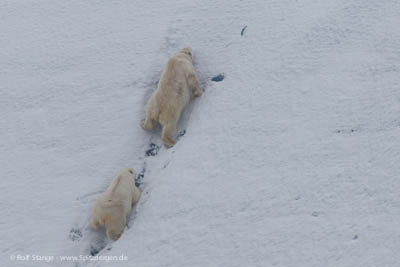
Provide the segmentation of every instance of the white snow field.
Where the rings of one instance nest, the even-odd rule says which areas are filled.
[[[1,0],[0,5],[0,246],[1,266],[124,266],[147,267],[165,266],[200,267],[208,266],[245,267],[258,266],[333,267],[400,266],[400,2],[396,0],[340,0],[168,1],[95,0],[91,1],[17,0]],[[197,72],[204,94],[189,105],[179,124],[180,139],[172,149],[161,147],[160,128],[148,133],[140,128],[146,101],[155,88],[165,63],[171,55],[187,45],[193,48]],[[145,175],[141,179],[142,198],[136,207],[121,238],[115,242],[107,241],[104,232],[93,232],[87,225],[94,201],[124,167],[131,167]],[[224,75],[223,81],[215,82],[210,79],[220,74]]]

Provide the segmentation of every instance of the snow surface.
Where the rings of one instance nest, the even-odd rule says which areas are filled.
[[[4,0],[0,4],[0,163],[0,238],[1,266],[305,266],[400,266],[400,117],[400,2],[387,0],[341,0],[167,1],[98,0],[94,1]],[[180,139],[172,149],[154,149],[154,156],[145,156],[150,144],[161,145],[159,129],[151,133],[142,130],[138,124],[144,116],[144,105],[156,85],[166,60],[185,45],[193,47],[199,80],[206,93],[189,105],[179,124]],[[86,226],[94,201],[121,169],[132,166],[139,173],[144,172],[141,187],[143,194],[122,237],[116,242],[106,241],[103,232],[93,232]],[[105,256],[126,255],[128,261],[60,261],[60,255],[90,255]],[[48,262],[31,260],[34,255],[56,257]],[[211,78],[224,74],[224,80],[214,83]],[[25,262],[23,255],[31,255]]]

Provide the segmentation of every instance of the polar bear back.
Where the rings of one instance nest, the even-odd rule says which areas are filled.
[[[96,201],[93,210],[92,218],[90,224],[92,228],[96,230],[101,226],[105,226],[107,230],[106,235],[112,240],[117,240],[121,235],[123,231],[129,215],[131,213],[132,207],[139,199],[141,193],[135,184],[135,178],[136,174],[133,169],[125,169],[115,178],[107,189]]]
[[[156,91],[154,97],[157,102],[158,109],[165,111],[172,109],[175,113],[178,106],[182,108],[188,104],[190,100],[191,95],[187,80],[188,73],[193,73],[194,71],[193,65],[191,60],[189,56],[183,53],[177,53],[169,60],[163,72]]]
[[[120,173],[113,181],[104,193],[99,197],[98,202],[98,206],[105,211],[110,209],[110,211],[115,209],[126,214],[126,215],[130,213],[132,204],[136,203],[140,196],[140,190],[136,186],[134,181],[135,175],[129,168]],[[115,207],[122,207],[120,209]]]
[[[132,201],[132,193],[134,189],[135,185],[134,184],[134,178],[127,175],[121,174],[115,179],[114,179],[110,186],[107,189],[104,195],[110,200],[123,200]]]

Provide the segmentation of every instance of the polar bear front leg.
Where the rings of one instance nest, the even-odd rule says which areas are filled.
[[[196,76],[195,73],[191,72],[188,75],[187,79],[188,85],[192,92],[192,95],[195,97],[200,97],[202,94],[200,87],[199,89],[199,84]]]

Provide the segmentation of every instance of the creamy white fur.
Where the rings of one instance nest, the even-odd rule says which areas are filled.
[[[94,205],[91,223],[91,227],[97,230],[99,227],[104,225],[106,228],[107,237],[112,240],[116,240],[120,238],[132,209],[132,206],[138,202],[141,192],[136,186],[135,183],[136,172],[132,169],[124,169],[113,181],[106,191],[98,198]]]
[[[151,96],[147,104],[146,119],[141,122],[142,129],[151,130],[158,121],[163,127],[162,140],[166,147],[171,147],[176,143],[175,138],[177,123],[185,106],[189,103],[191,96],[198,97],[202,95],[195,72],[193,64],[192,52],[192,48],[184,48],[173,56],[168,62],[163,72],[156,91]]]

